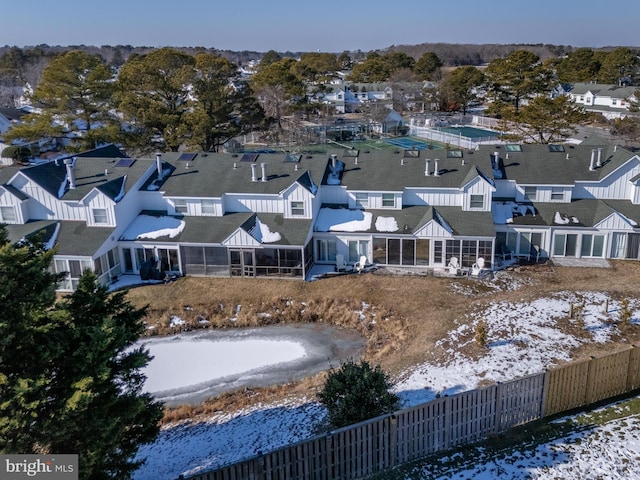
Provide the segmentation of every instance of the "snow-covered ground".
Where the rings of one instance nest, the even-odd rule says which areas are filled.
[[[614,419],[598,425],[585,428],[591,414],[587,413],[574,417],[561,418],[558,422],[573,424],[573,431],[569,434],[556,438],[551,441],[533,445],[521,444],[498,455],[493,452],[487,452],[484,447],[473,448],[465,452],[465,458],[459,453],[441,456],[428,465],[416,469],[407,475],[413,480],[453,478],[483,480],[519,480],[523,479],[552,480],[558,479],[603,480],[623,479],[628,480],[640,478],[640,415],[632,415]],[[616,405],[606,409],[619,409]]]
[[[457,321],[459,325],[438,343],[445,355],[412,368],[397,379],[395,390],[406,407],[430,401],[438,394],[450,394],[475,388],[480,382],[509,380],[520,376],[539,372],[561,361],[570,360],[569,350],[586,343],[604,343],[618,334],[619,301],[602,293],[587,292],[558,292],[550,296],[527,303],[491,302]],[[243,459],[314,435],[316,426],[325,418],[325,412],[314,398],[301,398],[279,404],[259,405],[231,414],[221,412],[202,423],[181,425],[163,429],[155,443],[142,448],[138,454],[148,461],[135,475],[136,480],[172,479]],[[516,458],[513,463],[527,466],[530,478],[564,478],[565,465],[570,464],[571,469],[582,468],[584,458],[563,452],[557,455],[534,454],[534,458]],[[460,353],[464,346],[475,341],[475,325],[485,321],[488,332],[486,353],[473,361]],[[497,473],[507,468],[488,458],[487,464],[475,474],[470,471],[460,478],[497,478]],[[568,318],[570,304],[583,306],[581,318],[571,320],[576,334],[569,334],[557,327],[557,323]],[[595,431],[593,439],[607,437],[606,431],[626,432],[632,428],[621,428],[622,423],[608,426],[609,430]],[[602,446],[598,467],[615,471],[616,465],[606,465],[609,449]],[[640,301],[631,298],[632,323],[640,323]],[[551,446],[541,446],[547,453],[568,447],[555,443]],[[637,445],[637,435],[628,432],[629,445]],[[464,294],[464,285],[454,281],[451,287]],[[597,478],[592,469],[584,475],[570,478]],[[588,453],[597,456],[598,448],[592,446]],[[524,478],[521,468],[516,476],[503,478]],[[627,424],[636,426],[636,419],[627,419]],[[582,444],[588,443],[583,432]],[[637,453],[630,452],[631,458],[637,458]],[[503,283],[494,288],[505,288]]]

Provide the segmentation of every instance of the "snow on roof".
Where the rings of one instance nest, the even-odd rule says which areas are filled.
[[[379,216],[376,220],[375,225],[375,229],[380,232],[394,232],[399,230],[399,228],[396,219],[392,217],[385,217]]]
[[[125,231],[123,235],[124,239],[154,239],[165,236],[172,238],[182,232],[185,226],[185,222],[177,218],[165,216],[158,217],[147,215],[139,215]]]
[[[555,212],[554,219],[554,223],[556,224],[565,225],[571,223],[577,224],[581,222],[579,220],[577,217],[573,216],[570,217],[562,214],[559,212]]]
[[[321,208],[316,223],[316,231],[324,232],[333,231],[352,232],[367,231],[371,228],[372,218],[372,213],[360,210]]]
[[[495,224],[502,224],[513,223],[513,216],[524,216],[529,214],[535,216],[536,214],[535,209],[533,205],[525,204],[521,204],[514,202],[492,202],[492,213]]]
[[[257,228],[252,231],[252,235],[255,239],[261,243],[271,243],[280,241],[281,237],[280,233],[276,232],[271,232],[268,226],[257,219]]]

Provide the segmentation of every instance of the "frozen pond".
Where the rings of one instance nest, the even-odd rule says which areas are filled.
[[[341,361],[359,357],[365,341],[357,332],[345,330],[322,324],[300,324],[259,328],[197,331],[166,337],[155,337],[142,340],[137,344],[144,344],[154,358],[143,371],[147,378],[144,389],[159,400],[170,406],[182,404],[198,404],[208,398],[243,387],[256,387],[269,386],[303,378],[339,365]]]

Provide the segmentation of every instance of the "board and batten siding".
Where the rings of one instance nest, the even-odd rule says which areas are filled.
[[[457,189],[424,189],[406,188],[403,194],[402,202],[406,206],[426,205],[437,206],[461,206],[463,201],[463,193]]]
[[[278,195],[257,195],[241,194],[225,193],[223,199],[224,213],[238,213],[243,212],[266,213],[282,213],[282,198]]]
[[[18,198],[0,186],[0,206],[13,207],[15,213],[16,219],[15,223],[20,224],[26,223],[28,219],[28,207],[29,201],[23,201]],[[0,217],[0,222],[3,221]]]
[[[114,202],[108,197],[94,189],[85,199],[86,210],[85,214],[86,220],[88,226],[116,226],[116,218],[114,212]],[[107,216],[107,223],[101,223],[97,224],[94,222],[93,209],[102,209],[106,210]]]
[[[615,213],[613,213],[593,227],[597,228],[600,231],[604,230],[621,231],[626,231],[633,232],[634,230],[633,226],[629,222],[619,215]]]
[[[285,218],[312,218],[314,211],[312,206],[315,196],[307,189],[296,183],[282,194],[284,202],[281,207]],[[292,215],[291,208],[291,202],[303,202],[304,206],[304,215]],[[281,212],[273,212],[277,214]]]
[[[462,203],[461,205],[464,211],[491,211],[491,198],[493,187],[479,177],[476,178],[467,184],[464,189],[462,198],[461,196]],[[471,195],[481,195],[483,198],[483,204],[482,208],[471,208]]]
[[[337,185],[324,185],[320,188],[321,202],[325,204],[344,205],[349,205],[349,192],[345,186]]]
[[[576,188],[574,192],[574,198],[589,198],[629,200],[632,196],[632,190],[634,187],[630,180],[640,174],[640,162],[637,157],[634,157],[633,164],[629,162],[623,167],[621,167],[600,182],[594,183],[576,182]]]
[[[75,201],[71,202],[65,202],[53,196],[38,185],[29,181],[20,189],[32,199],[29,203],[29,219],[34,220],[63,220],[86,221],[86,207],[80,202]]]

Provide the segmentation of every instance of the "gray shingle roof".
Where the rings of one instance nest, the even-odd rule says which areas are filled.
[[[114,199],[120,191],[123,180],[126,175],[125,193],[152,165],[154,161],[147,159],[136,159],[130,167],[115,166],[118,162],[116,158],[106,157],[76,157],[74,168],[76,183],[76,188],[72,189],[67,188],[62,198],[64,200],[81,200],[96,187],[107,195]],[[63,161],[59,160],[22,169],[22,173],[41,186],[57,199],[60,188],[66,177],[66,167]]]
[[[580,199],[567,203],[535,203],[536,216],[528,215],[513,218],[513,225],[520,225],[561,226],[565,228],[577,227],[581,228],[594,226],[612,214],[618,212],[640,225],[640,208],[629,201],[615,200]],[[567,223],[557,223],[557,214]]]
[[[623,148],[605,144],[597,145],[588,144],[582,145],[564,145],[564,152],[550,152],[548,145],[530,144],[522,144],[522,152],[506,152],[503,146],[482,145],[474,154],[474,162],[480,158],[488,160],[495,150],[499,153],[500,160],[504,163],[505,179],[514,180],[521,185],[572,185],[577,181],[600,181],[635,155]],[[592,150],[602,148],[602,166],[590,172]],[[493,175],[491,168],[489,172]]]
[[[270,245],[304,245],[311,229],[312,219],[284,219],[281,214],[272,214],[245,212],[239,213],[230,213],[220,217],[187,216],[178,218],[185,222],[185,227],[180,233],[173,237],[165,236],[154,239],[153,243],[209,244],[220,244],[238,229],[242,228],[248,233],[256,223],[256,219],[268,226],[271,232],[280,234],[280,240],[276,242],[270,242],[262,244],[266,247]],[[141,212],[147,216],[151,212]],[[121,238],[121,240],[135,240],[133,239]]]
[[[110,227],[88,227],[84,221],[61,221],[56,244],[57,248],[56,255],[93,256],[98,249],[108,240],[114,229]]]
[[[445,150],[421,150],[417,158],[405,157],[402,149],[383,151],[361,151],[355,165],[355,158],[343,157],[337,152],[340,160],[345,163],[345,169],[342,175],[341,184],[354,191],[402,191],[406,188],[459,188],[465,185],[473,176],[477,175],[477,168],[489,176],[491,172],[491,165],[488,157],[484,159],[476,153],[463,152],[463,158],[446,158]],[[439,176],[434,176],[435,158],[439,159]],[[430,175],[425,177],[426,159],[430,159]]]
[[[315,183],[319,184],[327,164],[327,157],[323,155],[303,155],[299,163],[284,161],[286,153],[260,153],[254,162],[241,161],[243,154],[236,155],[217,153],[199,154],[192,162],[178,161],[180,154],[171,152],[162,155],[163,162],[174,169],[171,174],[159,188],[169,197],[219,198],[226,193],[277,194],[286,189],[300,179],[300,183],[308,189],[309,182],[305,172],[309,172]],[[262,163],[266,163],[267,181],[262,181]],[[252,164],[254,164],[258,181],[252,182]]]

